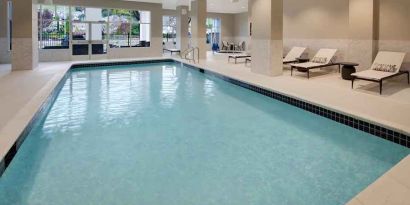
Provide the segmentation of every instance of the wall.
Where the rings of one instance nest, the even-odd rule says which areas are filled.
[[[234,41],[238,43],[239,42],[245,41],[246,43],[247,50],[249,50],[250,46],[250,21],[248,13],[237,13],[239,14],[234,14]]]
[[[9,51],[8,50],[7,28],[7,0],[0,0],[0,64],[3,63],[10,63],[11,56],[11,52]]]
[[[380,13],[379,20],[380,18],[379,29],[379,50],[396,51],[406,52],[407,54],[404,67],[410,70],[410,22],[409,24],[410,16],[410,0],[380,0]]]
[[[349,27],[349,0],[306,0],[302,1],[298,0],[286,0],[284,3],[284,36],[285,54],[292,46],[303,46],[308,48],[309,57],[311,57],[321,48],[337,48],[338,50],[337,58],[340,60],[344,59],[348,49]]]
[[[221,41],[225,41],[232,42],[234,39],[234,14],[230,14],[214,13],[208,13],[207,16],[209,18],[219,18],[221,21]],[[208,44],[208,49],[209,51],[212,50],[212,45]]]
[[[285,54],[292,46],[303,46],[308,47],[309,56],[314,55],[319,48],[339,48],[338,59],[341,60],[345,59],[350,40],[349,37],[349,0],[286,0],[284,3],[284,40]],[[378,37],[378,50],[399,51],[407,53],[405,67],[410,69],[410,25],[408,21],[410,18],[410,0],[380,0],[380,6],[378,15],[379,23],[376,27],[377,30],[376,37]],[[234,37],[235,41],[240,41],[244,39],[249,31],[247,20],[248,13],[234,14]]]

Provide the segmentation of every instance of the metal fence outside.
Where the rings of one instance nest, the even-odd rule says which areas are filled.
[[[54,33],[42,33],[38,35],[39,43],[39,48],[44,49],[62,49],[69,48],[69,36],[68,34]]]

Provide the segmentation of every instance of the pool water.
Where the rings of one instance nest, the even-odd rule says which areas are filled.
[[[0,180],[0,204],[33,205],[64,205],[68,204],[107,205],[137,204],[142,205],[265,205],[270,204],[283,205],[343,205],[410,153],[409,149],[392,143],[234,85],[220,79],[174,63],[157,63],[153,64],[106,67],[76,70],[70,75],[50,111],[36,124],[12,162]]]

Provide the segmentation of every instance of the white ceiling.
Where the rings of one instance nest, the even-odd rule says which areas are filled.
[[[248,8],[248,0],[208,0],[208,4],[207,8],[208,12],[225,13],[237,13],[246,12]],[[153,3],[162,3],[164,9],[175,9],[177,5],[189,5],[189,0],[125,0],[128,1],[148,2]]]

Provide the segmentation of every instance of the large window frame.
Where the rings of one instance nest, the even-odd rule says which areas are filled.
[[[38,7],[38,31],[39,49],[70,49],[70,36],[71,16],[70,7],[61,5],[50,5],[40,4]]]
[[[206,21],[206,43],[209,44],[213,45],[214,44],[219,44],[221,40],[221,19],[219,18],[207,18]]]
[[[150,47],[151,35],[151,12],[142,10],[115,9],[109,9],[108,21],[109,45],[110,48],[118,48],[141,47]]]
[[[176,44],[177,30],[177,17],[175,16],[163,16],[163,20],[162,25],[163,25],[162,30],[163,40],[163,44],[166,44],[170,42],[175,45]]]
[[[152,34],[151,29],[151,11],[145,10],[117,9],[113,8],[97,8],[102,10],[101,20],[96,20],[96,22],[106,22],[108,26],[106,39],[110,48],[142,47],[150,47]],[[46,28],[43,17],[44,10],[43,7],[54,7],[53,18],[57,16],[57,7],[63,7],[67,8],[68,12],[67,18],[62,20],[67,20],[68,27],[64,41],[60,38],[56,38],[65,43],[58,43],[58,40],[55,40],[53,49],[69,49],[71,43],[72,37],[71,24],[78,22],[82,22],[87,20],[85,10],[81,16],[81,11],[79,10],[74,11],[74,9],[82,9],[92,8],[94,7],[78,6],[66,6],[55,4],[50,5],[40,4],[38,9],[39,17],[38,21],[39,27],[39,49],[47,49],[43,42],[50,38],[45,38],[43,32]],[[128,18],[128,21],[124,21],[125,18],[120,20],[111,18],[118,12],[125,14],[133,14],[139,18]],[[121,33],[117,35],[113,29],[118,29],[118,27],[113,27],[113,25],[117,23],[129,26]],[[59,19],[54,19],[52,20],[56,21]],[[122,16],[118,18],[125,17]]]

